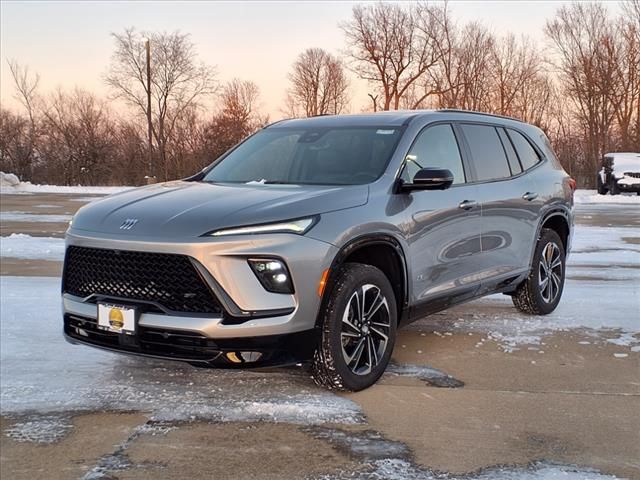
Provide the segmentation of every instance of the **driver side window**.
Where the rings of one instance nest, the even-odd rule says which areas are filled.
[[[454,132],[452,126],[448,124],[441,124],[428,127],[419,134],[406,157],[405,164],[401,177],[403,181],[410,183],[418,170],[425,168],[438,168],[449,169],[453,174],[453,184],[458,184],[465,183],[465,177],[462,160]]]

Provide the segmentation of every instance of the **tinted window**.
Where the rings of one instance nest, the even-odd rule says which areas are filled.
[[[465,124],[462,128],[469,145],[479,180],[499,179],[509,177],[510,173],[509,167],[503,146],[494,127],[490,126]]]
[[[497,130],[501,140],[504,148],[507,155],[508,162],[511,169],[511,174],[516,175],[522,172],[522,168],[520,164],[516,153],[511,142],[508,137],[506,133],[503,128],[498,128]]]
[[[368,127],[364,128],[311,128],[307,129],[267,128],[249,138],[215,165],[205,177],[203,181],[227,183],[237,183],[322,184],[348,185],[369,183],[377,179],[383,172],[402,133],[401,129],[396,127],[386,128]]]
[[[528,140],[523,135],[516,131],[509,129],[509,135],[512,140],[521,162],[524,169],[526,170],[538,163],[540,159],[537,153]]]
[[[453,174],[454,179],[453,184],[465,183],[465,177],[460,153],[456,139],[451,125],[445,124],[441,124],[429,127],[419,134],[407,156],[405,166],[402,175],[404,181],[411,182],[416,172],[423,168],[440,168],[449,169]]]

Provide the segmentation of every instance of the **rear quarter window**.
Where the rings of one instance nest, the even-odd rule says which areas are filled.
[[[512,175],[516,175],[522,172],[522,168],[519,162],[518,157],[511,142],[503,128],[498,128],[497,130],[501,140],[507,156]]]
[[[478,180],[482,181],[507,178],[511,176],[510,168],[507,159],[502,143],[494,126],[467,124],[462,124],[461,127],[470,149]]]
[[[508,133],[512,141],[524,170],[527,170],[537,164],[541,160],[538,154],[529,141],[520,133],[514,130],[508,129]]]

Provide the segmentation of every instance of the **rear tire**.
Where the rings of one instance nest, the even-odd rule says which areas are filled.
[[[513,302],[517,309],[525,313],[537,315],[545,315],[554,311],[558,304],[562,295],[565,277],[565,253],[563,243],[558,234],[553,230],[544,228],[541,232],[535,251],[529,275],[525,281],[519,285],[512,298]]]
[[[397,322],[397,308],[393,289],[386,275],[378,268],[368,265],[352,263],[346,263],[336,272],[333,287],[323,303],[321,315],[321,337],[313,358],[312,369],[312,377],[318,385],[334,390],[358,391],[373,385],[384,372],[389,362],[395,341]]]
[[[613,195],[618,195],[620,192],[617,182],[615,178],[612,178],[611,185],[609,189],[610,194]]]

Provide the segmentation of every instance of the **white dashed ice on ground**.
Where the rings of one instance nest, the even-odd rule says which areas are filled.
[[[15,423],[3,432],[7,436],[19,442],[39,443],[41,444],[54,443],[61,439],[72,429],[72,425],[68,417],[60,415],[35,415]]]
[[[18,234],[14,233],[6,237],[0,237],[0,256],[24,259],[58,261],[62,262],[64,258],[65,244],[64,239],[48,237],[35,237],[24,234]]]
[[[14,222],[39,223],[43,222],[50,223],[68,223],[71,219],[73,215],[57,214],[38,214],[16,211],[7,211],[5,212],[0,212],[0,222]]]

